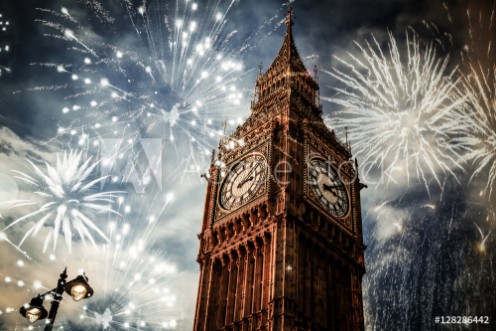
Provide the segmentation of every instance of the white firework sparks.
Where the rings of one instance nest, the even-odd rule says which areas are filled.
[[[348,71],[334,69],[329,73],[345,86],[335,89],[338,93],[334,98],[324,98],[343,107],[334,117],[326,119],[331,127],[337,129],[349,128],[354,152],[359,157],[367,175],[379,173],[379,182],[388,184],[400,180],[409,182],[414,179],[424,183],[429,192],[429,182],[433,179],[441,186],[441,179],[439,173],[450,174],[456,178],[454,168],[461,168],[459,151],[457,145],[451,143],[453,126],[457,125],[459,113],[453,111],[464,102],[464,98],[458,99],[454,97],[458,87],[457,69],[452,70],[448,69],[449,57],[439,57],[433,44],[421,42],[415,32],[406,32],[406,53],[402,54],[392,33],[389,33],[388,53],[384,53],[377,39],[372,34],[372,42],[355,43],[359,51],[358,55],[348,53],[351,60],[347,61],[336,58]]]
[[[103,182],[107,177],[92,177],[98,162],[93,162],[91,157],[83,161],[82,152],[71,151],[63,154],[61,159],[58,154],[55,166],[46,163],[46,174],[35,164],[28,160],[32,166],[36,176],[31,176],[23,172],[13,171],[19,175],[14,177],[39,190],[34,193],[41,199],[33,200],[17,200],[8,208],[39,206],[39,208],[13,221],[6,229],[24,221],[37,217],[41,217],[24,235],[19,245],[23,243],[30,235],[34,237],[39,233],[41,229],[49,223],[53,226],[46,237],[43,251],[45,252],[50,241],[53,240],[53,248],[55,252],[59,231],[63,232],[68,249],[71,250],[73,233],[74,228],[83,242],[87,239],[95,244],[93,236],[89,230],[91,230],[108,242],[107,237],[91,218],[96,215],[106,215],[110,213],[119,214],[111,207],[118,191],[96,192],[95,186]]]
[[[103,292],[95,296],[95,301],[88,304],[85,308],[84,318],[106,329],[115,330],[127,329],[138,330],[144,327],[158,329],[165,325],[175,328],[183,317],[178,304],[178,299],[173,288],[173,281],[178,275],[177,268],[174,264],[164,259],[164,252],[157,252],[154,256],[142,241],[132,246],[125,242],[116,241],[106,247],[103,253],[107,262],[105,273],[105,282]]]
[[[249,109],[241,106],[244,92],[238,85],[244,70],[237,51],[232,49],[230,40],[237,31],[225,32],[226,17],[235,1],[224,3],[214,1],[195,3],[187,1],[175,3],[152,1],[135,5],[129,1],[117,4],[86,1],[84,15],[77,9],[63,8],[60,12],[40,9],[45,18],[39,21],[48,31],[47,36],[68,45],[67,56],[71,58],[72,62],[42,63],[38,65],[55,69],[61,74],[53,85],[40,86],[34,90],[65,91],[67,104],[62,109],[65,118],[61,124],[57,134],[73,136],[80,145],[98,145],[98,138],[119,138],[136,141],[143,137],[159,137],[167,141],[166,145],[182,157],[181,151],[184,145],[192,145],[206,157],[210,154],[211,144],[219,134],[218,129],[227,116],[239,117],[233,109]],[[113,16],[116,12],[128,14]]]
[[[465,81],[466,94],[469,97],[466,110],[459,113],[469,113],[465,117],[464,126],[460,129],[463,136],[457,140],[468,150],[464,157],[475,165],[475,169],[472,174],[470,179],[487,175],[485,182],[484,191],[489,192],[489,196],[491,196],[496,183],[496,67],[493,67],[488,74],[481,66],[471,66],[471,74]]]
[[[7,62],[2,59],[7,57],[11,50],[10,42],[9,38],[10,26],[10,21],[5,17],[3,13],[0,13],[0,78],[4,72],[8,73],[12,72],[10,68],[6,63]]]
[[[165,194],[165,200],[157,196],[147,203],[159,202],[162,206],[156,215],[147,215],[138,210],[138,216],[124,217],[121,222],[108,222],[109,243],[104,245],[98,254],[104,257],[105,268],[101,293],[95,296],[96,301],[86,306],[84,317],[106,329],[115,330],[129,329],[138,330],[144,327],[155,329],[166,325],[173,330],[180,322],[181,316],[175,292],[172,288],[172,282],[178,273],[176,266],[168,260],[166,252],[162,249],[155,250],[150,247],[156,245],[154,234],[155,228],[167,208],[173,200],[173,193]]]
[[[460,92],[461,96],[469,96],[464,108],[459,110],[459,114],[464,117],[462,125],[458,127],[460,135],[457,141],[466,151],[464,158],[475,166],[470,179],[481,178],[484,184],[484,192],[491,196],[496,185],[496,53],[494,49],[494,23],[496,2],[494,2],[492,10],[489,15],[480,12],[475,15],[476,24],[472,24],[471,12],[467,9],[467,18],[470,25],[469,32],[470,44],[465,47],[465,62],[468,73],[462,82],[464,87]]]

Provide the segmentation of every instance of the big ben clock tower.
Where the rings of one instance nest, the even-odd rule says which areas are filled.
[[[364,250],[361,221],[360,190],[363,186],[359,181],[356,161],[352,160],[349,148],[338,141],[334,133],[327,128],[322,120],[317,81],[307,70],[299,56],[292,35],[292,12],[290,8],[286,18],[287,30],[281,49],[269,69],[257,77],[256,92],[249,118],[228,137],[222,140],[210,167],[199,251],[200,277],[194,325],[194,331],[237,330],[241,331],[324,330],[347,331],[364,329],[361,282],[364,271]]]

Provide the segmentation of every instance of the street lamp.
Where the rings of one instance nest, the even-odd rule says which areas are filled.
[[[32,298],[30,303],[22,306],[19,310],[20,314],[32,323],[45,318],[48,316],[48,321],[44,331],[51,331],[53,327],[58,308],[64,291],[72,297],[76,301],[88,298],[92,296],[94,292],[88,283],[88,278],[83,274],[68,282],[66,282],[67,276],[67,268],[65,268],[58,280],[57,287],[45,293]],[[50,313],[43,307],[43,302],[47,294],[53,294],[53,299],[51,304]]]
[[[88,278],[84,275],[80,275],[67,283],[65,287],[65,290],[67,294],[71,295],[74,301],[79,301],[82,299],[90,298],[93,294],[93,289],[89,286],[88,282]]]
[[[46,318],[48,314],[47,310],[43,307],[43,298],[40,294],[36,297],[32,298],[30,304],[26,304],[20,308],[20,311],[21,315],[28,319],[29,322],[33,323],[40,319],[42,319]]]

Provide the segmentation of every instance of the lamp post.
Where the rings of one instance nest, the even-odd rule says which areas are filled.
[[[30,303],[22,306],[19,310],[20,314],[25,317],[28,321],[32,323],[45,318],[48,316],[48,321],[44,331],[50,331],[52,330],[62,296],[64,292],[72,296],[75,301],[91,297],[93,294],[93,289],[89,286],[87,277],[83,274],[68,282],[66,282],[67,276],[67,269],[66,267],[62,273],[61,273],[57,283],[57,287],[43,294],[40,294],[32,299]],[[49,312],[44,308],[43,303],[47,294],[53,294],[53,299],[51,302],[51,307]]]

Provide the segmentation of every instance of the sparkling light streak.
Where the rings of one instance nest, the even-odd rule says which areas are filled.
[[[20,253],[28,259],[31,260],[31,258],[27,253],[27,252],[23,250],[16,244],[10,240],[7,236],[5,232],[1,231],[0,232],[0,243],[5,242],[7,243],[14,248]]]

